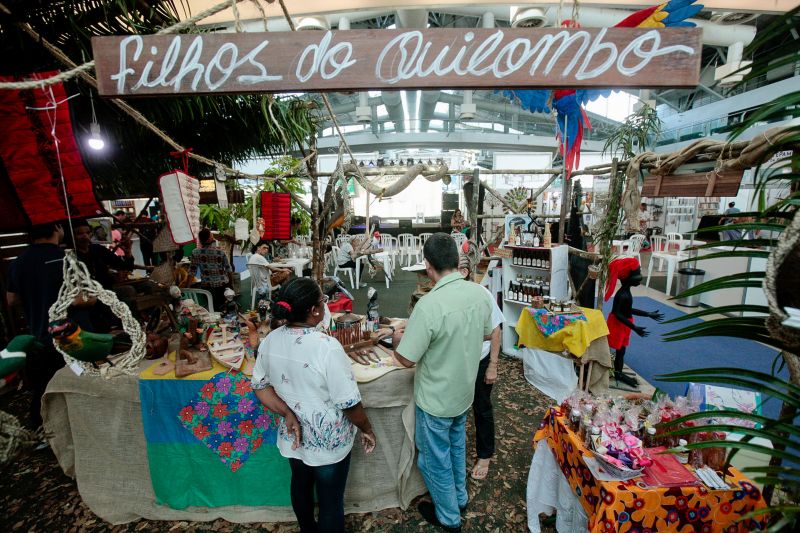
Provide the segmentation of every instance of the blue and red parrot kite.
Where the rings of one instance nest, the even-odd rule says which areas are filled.
[[[559,151],[564,159],[564,167],[567,178],[580,162],[580,149],[584,129],[592,128],[583,106],[588,102],[610,94],[610,89],[577,89],[546,90],[502,90],[503,95],[516,102],[523,108],[532,112],[550,113],[549,105],[552,99],[552,106],[556,112],[557,131],[556,136],[559,142]],[[670,0],[670,1],[635,12],[614,26],[617,27],[659,28],[670,27],[694,27],[694,23],[687,20],[703,9],[704,5],[694,4],[695,0]]]

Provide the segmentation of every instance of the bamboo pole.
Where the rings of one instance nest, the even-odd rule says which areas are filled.
[[[605,268],[601,268],[597,280],[597,289],[596,308],[602,310],[605,291],[605,282],[607,275],[607,265],[601,265]],[[618,161],[615,157],[612,161],[611,183],[609,185],[609,190],[612,194],[615,189],[615,180],[619,179],[618,170]],[[608,248],[612,246],[611,242],[604,242],[602,241],[597,244],[601,257],[605,257],[608,252]],[[606,212],[606,217],[608,217],[610,213]]]

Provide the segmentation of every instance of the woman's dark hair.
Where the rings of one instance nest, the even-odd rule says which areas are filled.
[[[430,236],[426,241],[423,248],[423,256],[435,271],[440,272],[447,270],[454,270],[458,268],[459,256],[458,249],[454,239],[450,235],[439,232]]]
[[[322,294],[320,287],[312,278],[295,278],[284,284],[275,297],[271,307],[273,319],[286,319],[290,322],[300,322],[304,321],[313,307],[319,304]]]

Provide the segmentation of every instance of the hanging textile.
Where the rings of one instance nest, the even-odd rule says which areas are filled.
[[[291,238],[291,196],[287,193],[280,193],[263,191],[261,194],[261,203],[262,217],[264,221],[264,230],[261,237],[265,240],[287,240]]]
[[[180,170],[174,170],[159,177],[159,184],[164,202],[164,209],[172,239],[175,244],[187,244],[195,241],[200,230],[199,191],[199,181]]]
[[[66,91],[62,83],[57,83],[46,88],[22,91],[10,90],[0,91],[0,128],[4,132],[0,137],[0,213],[0,230],[22,230],[34,225],[65,220],[69,217],[95,217],[101,210],[95,197],[91,178],[83,163],[74,133]],[[30,75],[24,78],[42,79],[53,76],[58,72],[44,72]],[[0,81],[22,81],[21,77],[0,77]],[[66,198],[61,176],[66,186]]]

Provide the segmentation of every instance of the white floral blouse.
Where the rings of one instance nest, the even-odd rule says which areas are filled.
[[[353,374],[350,360],[337,340],[311,328],[292,328],[284,326],[270,333],[259,346],[257,361],[253,372],[252,389],[263,389],[271,385],[300,421],[302,432],[302,447],[292,450],[293,438],[287,434],[284,420],[280,423],[277,444],[282,457],[301,459],[308,466],[319,466],[333,464],[345,458],[353,446],[356,429],[342,411],[361,402],[361,396]]]

